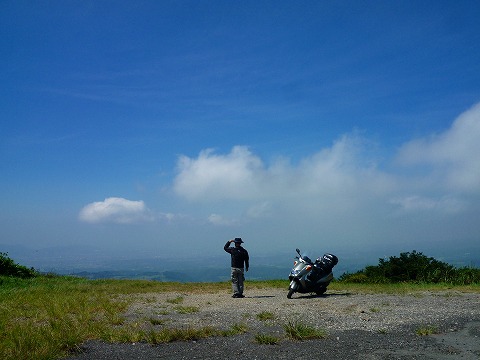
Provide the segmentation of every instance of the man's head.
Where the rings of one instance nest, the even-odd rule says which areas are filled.
[[[240,238],[235,238],[234,240],[235,246],[241,246],[241,245],[243,242],[244,241]]]

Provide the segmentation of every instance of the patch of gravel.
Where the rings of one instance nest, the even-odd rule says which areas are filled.
[[[297,294],[291,299],[286,299],[286,290],[276,289],[250,289],[244,299],[235,299],[227,292],[208,294],[158,293],[136,296],[135,301],[125,315],[128,322],[134,322],[146,328],[159,329],[163,327],[174,328],[199,328],[207,326],[227,330],[238,324],[246,325],[247,333],[228,337],[215,337],[189,342],[177,342],[152,346],[148,344],[109,344],[98,341],[90,341],[83,345],[83,352],[67,359],[72,360],[97,359],[208,359],[216,357],[242,359],[288,359],[299,356],[326,356],[333,359],[480,359],[480,293],[462,293],[454,291],[417,293],[404,295],[376,294],[352,294],[340,291],[328,291],[324,296],[305,296]],[[293,321],[328,331],[325,339],[295,341],[287,338],[283,326]],[[277,337],[280,341],[275,345],[256,344],[255,337],[258,333]],[[417,336],[416,331],[422,328],[435,328],[437,335]],[[266,315],[267,319],[262,319],[259,314]]]

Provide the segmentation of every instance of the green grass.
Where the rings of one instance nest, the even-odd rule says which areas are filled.
[[[280,340],[279,338],[271,335],[258,333],[259,334],[256,334],[254,338],[256,343],[261,344],[269,345],[273,345],[277,344]]]
[[[163,329],[156,332],[152,331],[148,333],[148,338],[144,339],[146,342],[153,344],[165,343],[177,341],[188,341],[197,340],[211,336],[218,335],[218,331],[211,327],[202,327],[204,328],[196,329],[191,328],[183,329],[179,329],[175,328],[169,329]]]
[[[229,336],[232,336],[242,334],[248,331],[248,328],[246,324],[242,323],[235,323],[237,324],[233,324],[230,329],[226,330],[220,331],[220,335],[225,337]]]
[[[185,297],[179,296],[173,299],[167,299],[166,301],[171,304],[179,304],[183,302],[184,298]]]
[[[121,324],[123,320],[121,313],[126,310],[127,302],[119,299],[113,300],[110,288],[115,286],[108,286],[103,282],[90,282],[86,280],[62,277],[46,278],[38,277],[18,282],[15,287],[10,284],[1,288],[0,293],[0,359],[50,359],[62,356],[77,348],[79,344],[88,339],[97,338],[107,328]]]
[[[295,340],[323,339],[327,337],[328,333],[324,330],[315,328],[307,325],[300,322],[293,321],[289,321],[288,323],[284,325],[284,329],[288,337]]]
[[[453,290],[466,293],[471,292],[476,293],[480,293],[480,284],[464,285],[454,285],[441,283],[437,284],[415,283],[402,283],[380,284],[368,284],[346,283],[338,281],[334,281],[329,286],[327,292],[338,291],[354,294],[358,293],[367,294],[394,294],[398,295],[407,294],[416,294],[421,295],[422,292],[430,291],[435,292],[440,292]]]
[[[201,328],[162,328],[157,330],[149,329],[147,330],[141,327],[136,323],[131,323],[126,326],[110,328],[103,332],[99,338],[104,341],[114,343],[128,343],[143,342],[153,344],[168,343],[178,341],[192,341],[214,336],[220,336],[225,337],[232,336],[244,333],[248,330],[245,324],[233,324],[229,330],[222,330],[216,329],[210,326],[206,326]]]
[[[417,335],[421,336],[425,336],[429,335],[436,334],[438,333],[438,329],[436,326],[426,325],[418,328],[415,332]]]
[[[262,321],[270,320],[274,319],[274,314],[270,312],[264,311],[258,314],[257,313],[257,318]]]
[[[188,314],[195,313],[199,311],[199,309],[198,307],[190,306],[177,306],[173,309],[179,314]]]
[[[149,318],[149,322],[153,325],[164,325],[166,322],[167,321],[163,319],[153,318]]]
[[[102,333],[99,338],[107,342],[118,343],[126,343],[145,342],[151,344],[156,344],[173,342],[178,341],[190,341],[220,335],[219,331],[212,327],[194,328],[162,328],[158,330],[147,330],[139,328],[134,324],[128,324],[130,325],[119,328],[111,328]]]
[[[150,323],[150,329],[144,324],[127,322],[123,315],[133,301],[141,295],[156,293],[207,294],[230,293],[230,282],[208,283],[166,283],[142,280],[88,280],[80,278],[56,276],[39,276],[25,279],[0,276],[0,360],[25,359],[54,359],[67,356],[71,352],[77,350],[80,344],[90,339],[118,342],[135,342],[142,341],[154,343],[193,339],[209,336],[231,336],[245,332],[249,329],[243,324],[237,324],[228,330],[217,330],[207,327],[199,329],[174,329],[162,328],[165,324],[155,319],[146,319],[144,323]],[[328,292],[340,292],[346,294],[369,293],[416,294],[421,296],[424,291],[472,292],[480,292],[480,285],[463,286],[403,284],[346,284],[334,281],[329,287]],[[284,328],[293,338],[323,337],[325,334],[318,330],[292,323]],[[248,281],[248,289],[260,289],[277,288],[287,290],[289,280],[273,280],[271,281]],[[197,312],[198,308],[179,305],[183,302],[183,297],[178,296],[171,299],[172,311],[187,313]],[[257,315],[259,320],[267,320],[273,317],[273,313],[265,312]],[[153,325],[161,325],[151,330]],[[166,308],[160,313],[167,313]]]

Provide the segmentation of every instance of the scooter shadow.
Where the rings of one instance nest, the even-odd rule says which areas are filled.
[[[349,293],[331,293],[329,294],[324,294],[320,295],[312,294],[302,295],[294,297],[292,297],[292,299],[296,298],[297,299],[303,299],[322,298],[336,297],[345,296],[350,296],[353,294]]]
[[[295,297],[292,297],[292,299],[305,299],[320,298],[324,298],[346,296],[350,296],[353,294],[351,293],[331,293],[327,294],[317,295],[313,293],[312,294],[308,294],[298,295],[298,292]],[[246,296],[245,298],[259,299],[262,298],[274,298],[277,296],[273,295],[260,295],[256,296]]]

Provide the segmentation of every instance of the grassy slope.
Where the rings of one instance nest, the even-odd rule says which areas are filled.
[[[154,292],[210,293],[230,291],[230,284],[226,282],[216,283],[169,283],[135,280],[89,280],[67,277],[39,277],[28,279],[0,277],[0,359],[53,359],[62,357],[76,349],[78,345],[89,339],[99,339],[116,342],[138,341],[161,342],[188,339],[214,335],[229,335],[220,334],[213,329],[206,329],[183,331],[167,330],[156,333],[145,333],[138,329],[126,326],[122,314],[134,298],[122,296],[128,294],[138,294]],[[438,291],[452,289],[464,292],[480,292],[480,286],[416,285],[406,284],[384,285],[349,284],[334,282],[328,289],[353,293],[408,293],[418,291]],[[248,281],[248,288],[288,288],[288,280]]]

